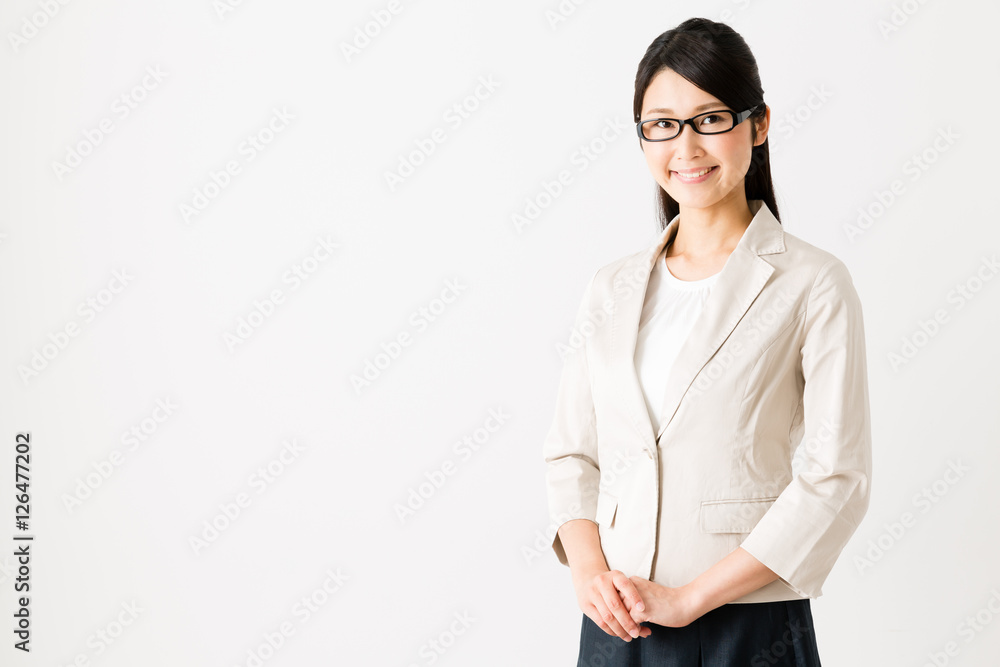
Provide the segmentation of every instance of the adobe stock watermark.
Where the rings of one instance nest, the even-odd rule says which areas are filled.
[[[887,18],[881,18],[876,22],[876,26],[885,41],[890,35],[900,30],[919,10],[928,0],[904,0],[898,3],[893,3],[892,8]]]
[[[890,523],[883,523],[883,531],[876,537],[868,540],[864,556],[855,554],[853,561],[858,573],[862,575],[885,557],[918,522],[920,516],[929,513],[972,468],[963,464],[961,460],[948,459],[948,467],[941,476],[914,494],[911,499],[911,503],[917,512],[903,511],[896,520]]]
[[[304,452],[306,448],[293,440],[283,442],[281,451],[264,466],[260,466],[248,476],[246,484],[250,489],[238,492],[230,499],[219,503],[217,512],[209,519],[204,520],[200,529],[196,534],[189,536],[188,543],[194,554],[199,556],[214,543],[239,519],[252,504],[253,498],[250,494],[251,489],[257,497],[266,492]]]
[[[784,138],[790,140],[801,128],[807,124],[822,107],[833,97],[833,93],[827,89],[826,84],[822,84],[818,86],[810,86],[810,93],[804,102],[781,116],[773,117],[773,130]],[[771,142],[770,156],[778,154],[788,143],[782,142],[775,144]]]
[[[615,304],[611,298],[604,302],[600,308],[587,310],[583,320],[574,323],[567,341],[559,341],[554,345],[561,361],[565,362],[569,356],[584,348],[586,341],[602,327],[608,323]]]
[[[364,359],[362,372],[351,375],[349,379],[356,395],[360,395],[363,389],[370,387],[400,356],[404,348],[409,347],[413,342],[414,336],[427,330],[431,324],[439,319],[468,287],[460,278],[447,280],[438,297],[432,299],[425,305],[421,306],[411,314],[408,321],[413,331],[402,330],[387,342],[380,343],[380,352],[373,357]]]
[[[568,512],[560,512],[551,517],[549,523],[544,530],[536,529],[532,541],[523,545],[520,549],[522,558],[529,565],[538,558],[549,552],[559,528],[568,521],[583,517],[578,516],[583,512],[580,502],[575,501],[568,506]],[[596,494],[589,494],[595,497]]]
[[[76,478],[74,487],[71,493],[63,493],[61,499],[67,512],[71,514],[93,495],[96,490],[109,480],[126,459],[128,452],[134,452],[156,434],[162,424],[172,416],[179,406],[168,397],[155,399],[155,406],[149,415],[123,432],[119,439],[125,450],[114,449],[104,458],[91,464],[92,471],[81,477]]]
[[[962,638],[966,646],[976,639],[992,622],[1000,613],[1000,591],[995,587],[989,590],[990,596],[983,605],[973,614],[967,615],[956,627],[954,634]],[[940,650],[927,653],[927,659],[921,667],[945,667],[951,663],[953,658],[957,657],[961,652],[962,647],[956,639],[952,637]]]
[[[279,649],[283,648],[299,627],[307,623],[330,602],[332,596],[341,590],[350,577],[342,573],[340,568],[330,568],[325,571],[325,579],[309,593],[301,597],[290,607],[289,614],[293,620],[286,619],[279,622],[274,629],[261,634],[259,642],[246,651],[246,659],[237,665],[244,667],[259,667],[275,656]]]
[[[557,4],[545,10],[544,16],[551,30],[554,31],[561,25],[570,19],[576,12],[578,7],[586,3],[588,0],[559,0]]]
[[[617,656],[618,652],[626,648],[629,644],[619,637],[606,634],[601,631],[600,639],[589,656],[585,658],[585,662],[580,662],[580,667],[606,667],[610,664],[619,664],[625,660]],[[588,617],[588,623],[593,621]]]
[[[426,163],[429,157],[437,151],[439,145],[444,143],[449,137],[449,129],[436,127],[425,136],[413,140],[415,148],[407,153],[398,155],[397,166],[394,171],[384,171],[384,178],[390,192],[394,192],[405,180],[413,175],[419,167]],[[458,130],[480,107],[481,103],[490,98],[501,84],[490,75],[479,77],[477,86],[461,100],[452,104],[442,115],[442,119],[447,125],[451,132]]]
[[[370,19],[359,25],[355,26],[351,41],[341,41],[339,45],[340,50],[347,63],[351,63],[353,58],[358,56],[380,36],[383,32],[403,10],[406,6],[410,4],[410,0],[389,0],[385,7],[376,9],[370,11]]]
[[[730,369],[738,357],[742,356],[748,349],[754,350],[763,349],[754,343],[762,339],[765,334],[774,330],[774,324],[782,320],[783,315],[789,311],[796,301],[796,294],[782,287],[774,301],[753,315],[743,336],[715,354],[698,375],[687,394],[688,398],[700,396]],[[793,325],[794,319],[777,333],[775,339],[784,333],[787,327]]]
[[[854,221],[843,225],[846,237],[852,243],[870,229],[899,199],[907,190],[907,183],[901,178],[894,178],[886,188],[873,191],[874,200],[863,207],[859,207]],[[901,167],[902,174],[909,177],[909,183],[917,183],[938,159],[952,147],[961,136],[950,127],[937,129],[937,135],[929,146],[921,151],[910,156]]]
[[[944,326],[952,321],[952,314],[961,310],[979,294],[983,289],[1000,271],[1000,264],[995,253],[989,257],[984,256],[972,275],[957,284],[947,293],[946,302],[953,305],[951,314],[947,307],[938,307],[930,317],[918,320],[917,325],[911,333],[902,337],[900,348],[887,353],[887,359],[893,371],[898,372],[901,367],[911,362],[922,349],[926,348],[941,331]]]
[[[574,501],[567,509],[569,513],[559,512],[550,517],[550,521],[544,530],[535,529],[532,542],[522,545],[520,550],[526,564],[530,565],[536,559],[549,552],[559,528],[566,522],[580,517],[582,507],[579,502]],[[588,489],[580,495],[581,500],[597,499],[601,489],[613,488],[614,483],[634,465],[636,461],[649,460],[639,456],[633,451],[615,450],[611,463],[600,469],[599,487],[595,489]]]
[[[750,667],[768,667],[777,663],[790,653],[794,653],[794,645],[796,640],[808,634],[808,629],[803,626],[800,619],[793,621],[786,621],[787,630],[777,639],[757,653],[752,657],[750,663]]]
[[[523,229],[536,222],[543,212],[547,209],[573,184],[576,174],[582,173],[594,162],[627,130],[635,127],[619,118],[608,118],[597,136],[578,146],[568,159],[568,165],[550,178],[543,179],[534,193],[525,197],[524,204],[521,209],[511,214],[511,221],[518,234],[523,233]]]
[[[794,451],[791,463],[791,468],[794,475],[805,468],[810,458],[835,441],[842,427],[842,423],[825,416],[820,420],[818,428],[802,440]]]
[[[117,97],[109,106],[109,115],[98,121],[95,127],[84,129],[82,139],[66,147],[62,162],[52,161],[52,170],[60,182],[82,164],[85,158],[92,154],[117,128],[117,124],[128,118],[148,97],[150,93],[158,88],[169,74],[163,71],[160,65],[146,67],[145,74],[139,82]]]
[[[234,178],[243,172],[244,167],[253,161],[275,141],[277,137],[287,129],[295,116],[284,107],[272,109],[272,114],[262,127],[245,137],[237,146],[236,156],[226,161],[220,170],[210,170],[207,178],[202,185],[194,187],[192,198],[179,204],[179,212],[185,224],[190,225],[195,217],[201,215],[232,183]]]
[[[467,611],[455,612],[448,627],[429,639],[421,645],[417,652],[422,662],[410,662],[407,667],[418,667],[422,665],[433,665],[440,659],[455,645],[459,638],[467,632],[477,620]]]
[[[86,298],[78,304],[76,312],[81,320],[71,319],[57,331],[47,334],[48,342],[32,350],[29,362],[18,365],[17,371],[25,387],[33,379],[38,377],[67,347],[72,339],[81,333],[82,327],[94,321],[98,315],[106,310],[132,281],[135,277],[130,275],[127,268],[112,271],[112,276],[107,285],[92,296]]]
[[[263,324],[275,315],[279,306],[284,304],[288,295],[283,287],[274,287],[262,298],[254,300],[248,314],[240,316],[233,331],[223,332],[223,341],[231,354],[239,347],[246,343]],[[340,244],[333,241],[329,234],[324,237],[318,237],[311,251],[281,274],[281,285],[288,285],[287,292],[293,292],[313,276],[332,256],[334,250],[340,248]]]
[[[120,611],[114,612],[112,619],[90,634],[85,641],[86,649],[77,653],[71,662],[67,663],[68,667],[90,667],[92,659],[100,657],[122,638],[127,628],[131,627],[145,610],[133,600],[129,602],[121,602]]]
[[[401,525],[411,518],[442,488],[449,478],[457,472],[458,468],[455,460],[448,458],[436,468],[424,473],[425,480],[415,487],[408,488],[405,502],[394,504],[394,510]],[[452,451],[460,462],[468,462],[476,453],[490,442],[496,433],[511,417],[503,411],[502,407],[490,409],[488,415],[483,424],[464,436],[453,444]]]
[[[16,563],[7,555],[2,555],[0,558],[0,586],[6,586],[7,582],[17,573],[18,568]]]
[[[714,20],[721,23],[729,23],[736,19],[736,14],[731,8],[724,8]],[[746,10],[751,5],[751,0],[731,0],[731,4],[735,5],[736,9],[740,11]]]
[[[20,27],[17,32],[8,32],[8,40],[12,50],[15,54],[32,39],[60,13],[62,8],[69,4],[70,0],[39,0],[37,10],[22,18]]]
[[[217,17],[220,21],[224,21],[227,17],[227,16],[246,3],[246,0],[212,0],[211,9],[215,12]]]
[[[608,298],[596,308],[588,308],[580,319],[574,323],[570,330],[570,334],[566,342],[560,341],[555,344],[555,349],[561,361],[565,362],[568,357],[583,348],[589,338],[610,321],[616,302],[614,298]],[[634,272],[616,279],[615,284],[616,290],[624,285],[624,292],[619,298],[624,299],[629,298],[635,289],[642,289],[649,275],[645,268],[638,266]]]

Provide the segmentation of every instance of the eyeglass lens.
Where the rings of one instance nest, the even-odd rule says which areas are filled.
[[[695,117],[692,121],[700,132],[704,134],[710,134],[729,131],[733,128],[734,120],[733,115],[727,112],[711,112]],[[666,119],[649,120],[642,124],[642,130],[645,137],[651,140],[663,140],[673,138],[679,134],[681,125],[678,121]]]

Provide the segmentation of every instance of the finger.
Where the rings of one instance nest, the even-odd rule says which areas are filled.
[[[628,631],[624,629],[615,614],[609,609],[605,600],[598,588],[597,595],[594,595],[590,602],[595,611],[595,621],[609,634],[618,637],[627,642],[631,640],[632,638]],[[622,606],[619,598],[618,605]]]
[[[640,611],[633,607],[629,614],[639,627],[639,631],[642,632],[642,624],[650,619],[646,617],[645,612]]]
[[[645,605],[639,592],[633,581],[622,573],[617,573],[613,576],[612,580],[619,592],[620,596],[627,605],[629,609],[636,608],[640,612],[645,610]]]
[[[619,638],[627,642],[631,641],[632,637],[623,627],[613,612],[610,611],[602,599],[599,598],[595,600],[595,608],[603,626],[608,634]]]
[[[611,629],[603,619],[601,611],[595,606],[591,605],[585,613],[597,626],[607,634],[614,637],[622,638],[620,634]]]
[[[611,579],[614,591],[622,601],[624,608],[628,613],[628,617],[623,623],[623,627],[630,632],[631,636],[636,637],[641,630],[639,623],[649,619],[644,615],[645,605],[637,588],[631,580],[619,571],[613,571]]]
[[[599,584],[598,589],[603,598],[604,602],[611,617],[616,621],[618,626],[629,639],[638,637],[639,629],[638,625],[629,612],[625,605],[622,601],[617,589],[612,582],[606,581]],[[609,619],[605,616],[605,620],[610,626],[614,627]]]

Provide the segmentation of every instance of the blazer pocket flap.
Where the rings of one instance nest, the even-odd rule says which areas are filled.
[[[618,501],[616,497],[606,492],[601,491],[598,496],[596,515],[596,524],[610,526],[613,522],[616,512]]]
[[[776,500],[777,496],[764,498],[703,501],[700,508],[701,531],[708,533],[749,533]]]

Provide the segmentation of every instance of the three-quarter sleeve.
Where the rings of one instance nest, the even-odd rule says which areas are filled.
[[[577,311],[570,340],[566,350],[558,389],[554,418],[543,444],[550,523],[556,529],[566,522],[575,519],[588,519],[595,522],[600,472],[598,465],[598,444],[595,412],[588,361],[587,340],[590,333],[604,321],[590,304],[593,286],[598,272],[594,272],[589,282]],[[568,565],[566,554],[557,531],[552,547],[561,563]]]
[[[806,306],[801,357],[803,425],[798,455],[802,457],[801,469],[743,541],[740,546],[772,570],[801,596],[816,597],[822,595],[822,586],[841,553],[863,519],[869,505],[871,470],[871,432],[865,337],[861,303],[845,264],[833,258],[818,270]]]

